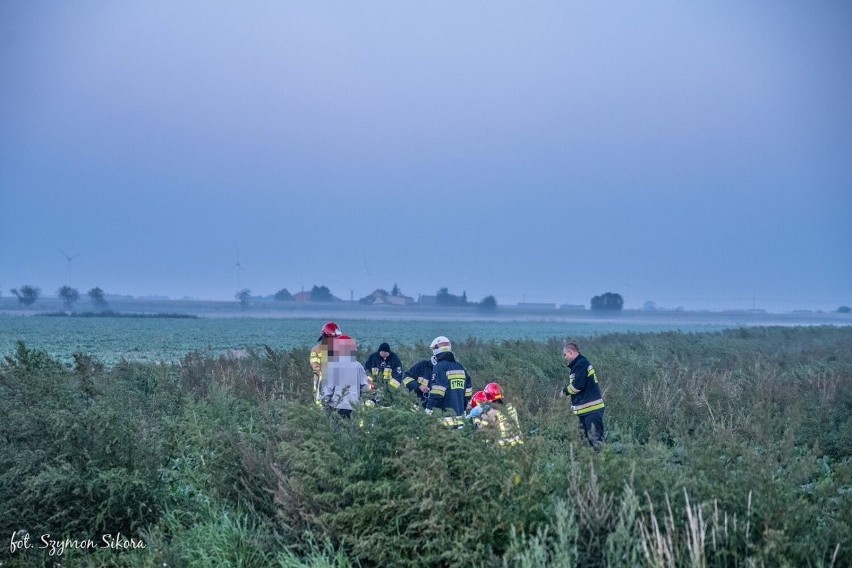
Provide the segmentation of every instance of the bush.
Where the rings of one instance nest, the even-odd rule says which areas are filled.
[[[580,347],[597,368],[607,405],[608,443],[599,455],[579,441],[576,419],[558,393],[566,381],[560,341],[454,342],[454,351],[472,374],[476,390],[496,379],[519,412],[525,445],[506,449],[495,448],[484,431],[446,429],[420,411],[405,393],[394,392],[388,408],[362,408],[349,421],[327,414],[313,403],[306,349],[249,351],[241,359],[188,354],[179,365],[121,363],[110,368],[84,353],[75,354],[72,368],[20,343],[0,366],[0,533],[19,531],[78,539],[108,533],[144,540],[145,550],[68,551],[65,558],[70,565],[159,565],[329,566],[428,565],[515,566],[566,565],[850,565],[852,555],[852,369],[850,328],[746,328],[718,333],[613,334],[586,339]],[[5,566],[47,565],[51,558],[37,550],[0,557]],[[402,360],[415,361],[428,351],[425,344],[398,348]]]

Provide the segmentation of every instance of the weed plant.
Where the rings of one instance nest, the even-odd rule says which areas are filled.
[[[559,340],[488,343],[474,339],[453,343],[457,357],[470,370],[476,390],[495,379],[518,410],[526,440],[522,446],[500,449],[485,431],[445,429],[403,392],[384,390],[386,407],[362,407],[348,421],[313,404],[307,349],[250,351],[241,357],[209,357],[192,352],[176,365],[122,363],[109,367],[80,352],[70,368],[21,343],[0,363],[0,533],[19,543],[29,534],[30,550],[0,550],[0,565],[5,566],[235,566],[251,567],[448,566],[525,567],[552,566],[850,566],[852,555],[852,328],[747,328],[715,333],[610,334],[581,341],[582,352],[596,365],[606,403],[607,444],[599,455],[580,440],[568,400],[558,395],[567,378]],[[103,546],[102,536],[121,534],[146,548],[121,550]],[[423,343],[396,350],[407,366],[429,355]],[[42,537],[71,543],[59,555],[44,546]],[[100,546],[83,550],[73,547],[87,538]]]

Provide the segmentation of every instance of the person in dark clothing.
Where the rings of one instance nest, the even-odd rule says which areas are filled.
[[[395,353],[391,351],[389,344],[385,342],[380,345],[377,351],[371,354],[368,358],[364,366],[367,372],[373,380],[383,385],[393,379],[399,382],[402,378],[402,364],[399,357]]]
[[[568,385],[562,390],[562,396],[571,396],[572,411],[578,417],[581,436],[586,439],[595,452],[600,451],[605,438],[603,418],[604,414],[604,404],[596,373],[592,365],[580,352],[578,345],[573,342],[568,342],[563,349],[563,355],[570,369]]]
[[[434,365],[431,382],[431,389],[424,405],[426,412],[430,414],[436,409],[453,412],[455,416],[446,418],[447,426],[463,426],[464,422],[465,409],[473,393],[471,380],[463,366],[455,360],[449,339],[443,336],[439,336],[432,342],[431,347],[433,354],[432,361]]]
[[[401,383],[408,391],[415,394],[421,399],[421,403],[425,404],[427,398],[429,393],[429,386],[433,371],[433,365],[431,359],[427,359],[418,362],[404,373]],[[400,386],[400,382],[395,383],[395,379],[391,379],[389,383],[391,387],[396,388]]]

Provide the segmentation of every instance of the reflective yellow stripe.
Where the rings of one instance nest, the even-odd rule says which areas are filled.
[[[415,380],[411,377],[404,377],[403,382],[403,384],[407,387],[410,383],[414,381]]]
[[[574,388],[572,384],[571,386],[570,383],[567,388],[569,394],[576,394],[580,392],[580,391]]]
[[[454,417],[445,417],[441,419],[442,425],[449,427],[458,427],[464,425],[464,416],[456,416]]]
[[[389,381],[389,385],[393,388],[399,388],[400,384],[400,382],[396,379],[392,379]]]
[[[574,408],[574,415],[581,415],[589,413],[594,411],[599,410],[604,408],[604,404],[605,403],[601,402],[592,406],[585,406],[578,408]]]
[[[446,387],[436,385],[431,388],[430,394],[434,394],[441,397],[445,396]]]
[[[451,370],[446,372],[446,374],[449,380],[456,379],[464,379],[466,375],[464,371],[456,370]]]

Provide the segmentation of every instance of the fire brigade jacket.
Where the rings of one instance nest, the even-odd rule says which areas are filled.
[[[371,354],[368,358],[364,366],[367,373],[375,380],[381,379],[386,382],[393,380],[399,382],[402,378],[402,364],[398,356],[391,351],[387,359],[382,359],[378,351]]]
[[[581,415],[603,409],[604,405],[595,370],[583,355],[579,354],[569,365],[570,372],[568,385],[564,388],[564,393],[571,396],[572,404],[572,409],[575,415]]]
[[[472,387],[471,380],[463,366],[457,362],[451,352],[444,352],[434,356],[437,362],[434,366],[432,376],[431,389],[424,406],[428,410],[438,409],[447,410],[452,410],[456,416],[464,416],[466,406],[472,395]]]
[[[313,392],[314,398],[317,404],[321,404],[322,392],[322,379],[327,367],[328,359],[328,347],[325,341],[319,341],[311,350],[309,360],[313,375]]]
[[[496,401],[492,403],[478,405],[468,416],[475,429],[484,428],[497,438],[498,446],[511,446],[523,444],[522,433],[519,422],[517,411],[512,404],[501,401]]]
[[[498,403],[491,407],[497,412],[497,425],[499,432],[498,444],[501,446],[511,446],[523,444],[522,434],[519,422],[517,411],[511,403],[506,403],[502,405]]]
[[[433,366],[430,358],[417,363],[404,373],[401,384],[407,388],[411,392],[416,393],[424,402],[428,395],[419,389],[420,385],[428,387],[433,373]],[[399,384],[395,385],[392,379],[389,384],[394,388],[398,388]]]

